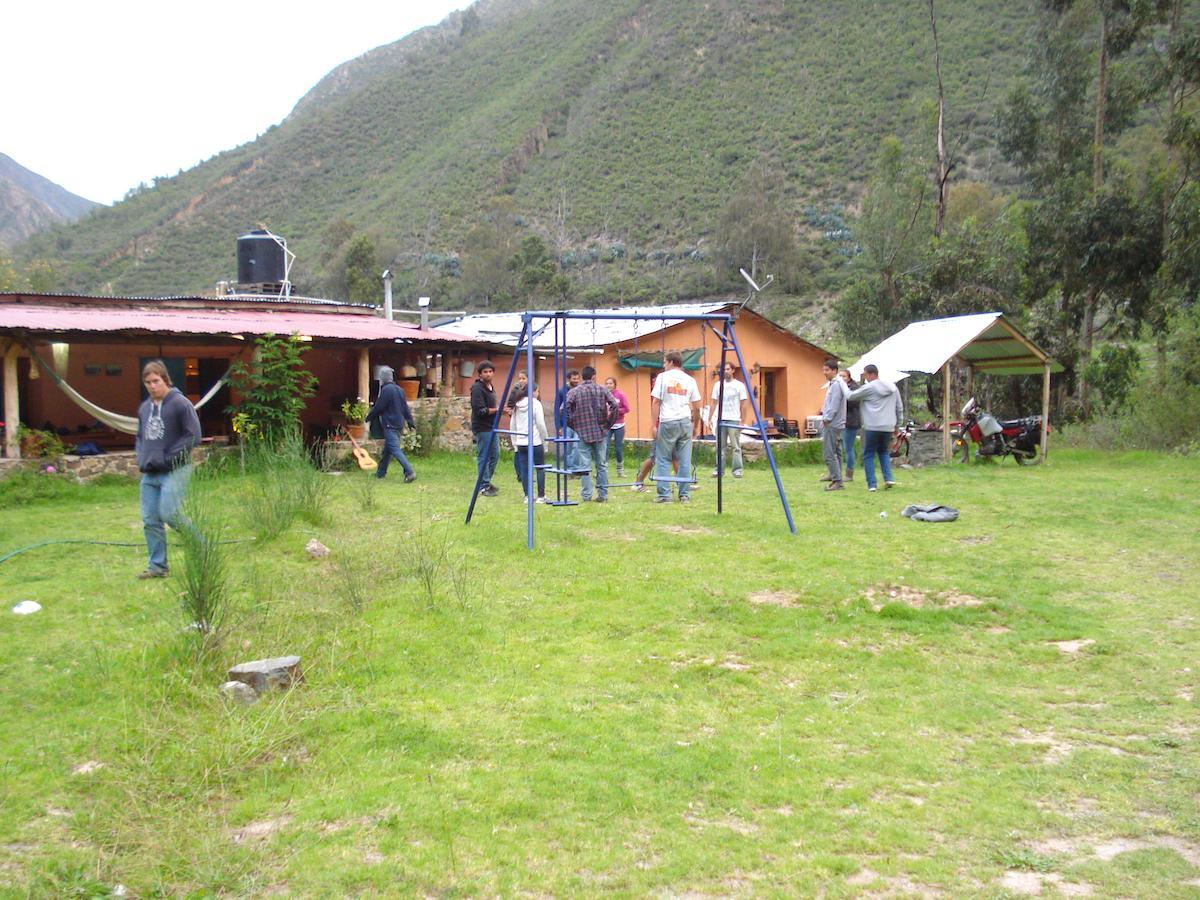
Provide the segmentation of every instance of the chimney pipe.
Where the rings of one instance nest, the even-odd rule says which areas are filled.
[[[429,297],[421,297],[417,300],[420,311],[420,328],[424,330],[428,329],[428,314],[431,298]]]
[[[390,268],[384,270],[381,277],[384,285],[384,315],[386,320],[393,321],[393,305],[392,284],[393,278]]]

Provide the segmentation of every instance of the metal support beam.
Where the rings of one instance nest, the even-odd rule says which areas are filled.
[[[1040,450],[1043,463],[1047,457],[1048,449],[1049,415],[1050,401],[1050,364],[1048,360],[1044,365],[1043,374],[1042,405],[1041,440],[1041,446]]]
[[[942,369],[943,388],[942,405],[942,429],[943,463],[951,463],[950,424],[950,391],[951,363],[948,359]]]

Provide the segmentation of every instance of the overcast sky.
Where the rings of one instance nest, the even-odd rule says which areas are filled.
[[[88,199],[111,204],[139,183],[188,168],[218,153],[249,141],[286,116],[301,97],[334,67],[470,5],[471,0],[359,0],[268,2],[213,0],[200,4],[155,0],[18,0],[4,5],[4,84],[0,92],[0,150],[25,167]]]

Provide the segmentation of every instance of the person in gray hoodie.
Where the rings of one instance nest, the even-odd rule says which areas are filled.
[[[869,491],[874,492],[877,488],[874,460],[878,455],[883,475],[885,490],[895,486],[891,465],[890,452],[890,441],[903,417],[903,406],[899,391],[893,384],[881,380],[876,365],[868,364],[863,369],[864,385],[849,392],[848,400],[861,400],[860,406],[863,434],[863,466]]]
[[[823,457],[829,471],[821,480],[829,482],[826,491],[843,490],[841,463],[841,442],[846,419],[847,390],[845,384],[838,376],[838,361],[831,358],[825,360],[822,371],[827,383],[825,400],[821,412]]]
[[[164,577],[168,574],[167,546],[165,524],[177,529],[188,525],[181,508],[192,471],[191,451],[201,440],[201,429],[197,413],[191,401],[173,386],[165,364],[159,360],[152,360],[143,367],[142,380],[149,397],[139,406],[136,442],[136,460],[141,473],[140,502],[149,559],[147,568],[138,577],[142,579]]]
[[[411,430],[416,428],[405,392],[394,383],[394,370],[386,365],[379,368],[378,379],[381,385],[379,396],[365,418],[368,423],[378,420],[383,429],[384,439],[384,450],[375,477],[382,479],[386,477],[390,460],[394,457],[403,468],[405,484],[416,480],[416,474],[401,447],[400,435],[406,424]]]

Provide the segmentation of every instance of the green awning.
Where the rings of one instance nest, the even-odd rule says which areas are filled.
[[[640,368],[661,369],[665,368],[664,361],[664,354],[661,350],[635,353],[625,353],[618,356],[619,365],[623,368],[632,371]],[[683,358],[683,369],[696,371],[703,368],[704,348],[698,348],[680,351]]]

